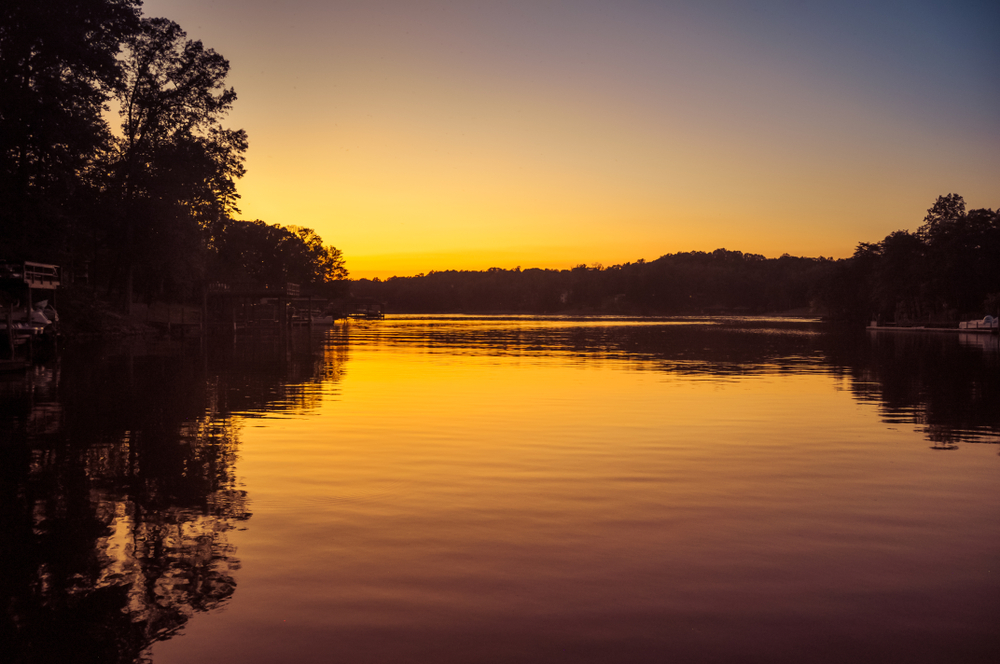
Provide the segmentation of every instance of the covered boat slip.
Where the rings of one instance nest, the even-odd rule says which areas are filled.
[[[235,332],[285,328],[295,325],[329,325],[338,320],[353,318],[380,320],[384,318],[384,303],[368,298],[351,297],[336,299],[301,295],[299,286],[293,283],[274,285],[213,283],[209,285],[205,297],[203,314],[210,330],[230,329]]]
[[[25,261],[12,263],[0,263],[0,290],[7,294],[16,298],[23,297],[27,299],[20,302],[20,306],[28,310],[32,309],[33,301],[40,299],[49,299],[51,303],[54,298],[54,291],[61,285],[61,271],[58,265],[47,264]],[[44,294],[33,294],[32,291],[44,291]]]
[[[55,293],[61,282],[60,266],[56,265],[25,261],[0,263],[0,336],[2,340],[0,352],[7,362],[17,363],[19,351],[30,359],[35,345],[40,342],[55,342]]]

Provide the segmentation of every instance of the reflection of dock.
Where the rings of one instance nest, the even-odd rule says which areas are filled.
[[[341,303],[341,309],[345,317],[352,318],[374,320],[381,320],[385,318],[384,303],[378,301],[373,298],[354,298],[352,297]]]
[[[207,288],[204,305],[204,317],[210,328],[230,329],[234,331],[277,330],[284,329],[293,325],[328,325],[339,319],[347,318],[370,320],[382,320],[385,316],[385,304],[372,298],[350,297],[333,301],[301,296],[299,286],[293,283],[273,285],[244,283],[240,284],[213,283]]]
[[[965,330],[960,330],[961,333],[958,337],[960,344],[981,349],[985,352],[992,353],[1000,353],[1000,336],[993,334],[969,333]]]
[[[337,320],[346,318],[372,320],[385,319],[384,303],[371,298],[350,297],[337,300],[302,295],[298,283],[266,284],[247,282],[214,282],[207,285],[200,310],[193,306],[161,304],[145,306],[145,323],[166,329],[168,333],[191,334],[210,332],[282,332],[294,326],[331,325]]]
[[[299,284],[290,283],[280,284],[262,284],[247,282],[224,283],[216,282],[208,285],[205,296],[203,317],[209,327],[228,329],[233,331],[248,330],[283,330],[291,324],[292,316],[290,309],[291,299],[300,296]]]

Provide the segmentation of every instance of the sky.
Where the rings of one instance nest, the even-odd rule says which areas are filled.
[[[310,227],[343,252],[352,278],[403,276],[450,269],[609,266],[684,251],[736,250],[766,255],[849,257],[859,242],[877,241],[899,229],[915,230],[938,195],[961,193],[969,208],[1000,207],[1000,5],[993,1],[892,2],[575,0],[447,1],[421,0],[145,0],[144,15],[167,17],[231,62],[229,80],[239,97],[225,124],[249,132],[248,173],[239,183],[241,218]]]

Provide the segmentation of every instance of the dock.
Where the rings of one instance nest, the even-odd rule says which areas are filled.
[[[908,331],[977,334],[997,335],[1000,330],[1000,319],[988,315],[981,319],[960,322],[956,325],[947,323],[936,324],[932,323],[922,325],[918,324],[880,324],[874,320],[865,328],[870,331]]]

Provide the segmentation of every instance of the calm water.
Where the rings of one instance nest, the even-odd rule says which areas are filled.
[[[998,662],[1000,658],[1000,356],[996,338],[835,331],[815,322],[756,319],[691,319],[400,317],[263,340],[67,349],[58,360],[24,374],[0,374],[0,642],[5,662],[300,662]]]

